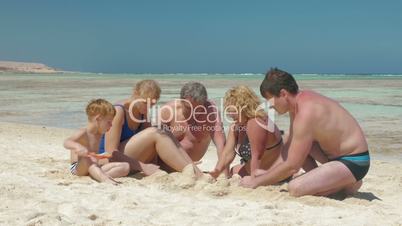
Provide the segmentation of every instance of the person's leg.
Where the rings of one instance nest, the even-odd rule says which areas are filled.
[[[327,191],[315,194],[315,196],[328,196],[335,193],[340,192],[344,192],[344,194],[348,195],[352,195],[356,193],[362,185],[362,181],[358,181],[355,183],[353,183],[349,185],[342,189],[334,189]]]
[[[353,175],[347,167],[342,163],[338,161],[330,161],[332,162],[325,163],[320,166],[301,176],[294,179],[289,183],[288,188],[290,194],[297,197],[307,195],[328,195],[334,193],[343,189],[347,189],[353,187],[357,182]]]
[[[158,155],[166,164],[172,168],[177,171],[182,171],[185,166],[192,164],[196,171],[197,175],[202,175],[201,171],[194,165],[191,159],[181,146],[180,146],[175,142],[164,132],[153,127],[151,127],[144,130],[132,137],[126,145],[123,153],[130,157],[147,163],[152,162],[154,158]]]
[[[89,166],[88,171],[90,176],[95,180],[99,182],[111,183],[112,184],[116,185],[117,183],[115,180],[103,172],[101,168],[96,164],[93,164]]]
[[[118,183],[112,179],[102,171],[96,163],[95,161],[88,157],[80,157],[76,168],[76,175],[81,176],[85,176],[89,175],[90,176],[95,180],[99,182],[105,182],[114,184]]]
[[[359,190],[363,183],[362,180],[361,180],[357,181],[357,182],[350,185],[344,188],[343,190],[346,195],[352,195],[356,194],[358,190]]]
[[[87,176],[89,175],[88,168],[93,164],[94,164],[92,160],[90,158],[86,157],[79,157],[76,167],[75,174],[78,176]]]
[[[159,170],[159,166],[152,164],[149,163],[147,164],[137,160],[129,157],[122,152],[118,151],[113,151],[111,159],[110,157],[110,162],[125,162],[129,164],[131,173],[135,173],[141,171],[147,176],[151,175],[154,173]]]
[[[124,147],[123,151],[125,155],[133,159],[146,163],[152,162],[155,158],[157,155],[156,147],[155,146],[158,134],[155,128],[151,127],[144,130],[131,137]]]
[[[103,165],[101,168],[107,175],[113,178],[123,177],[128,175],[130,171],[130,166],[128,163],[124,162],[114,162]]]

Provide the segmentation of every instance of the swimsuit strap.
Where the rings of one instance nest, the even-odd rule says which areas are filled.
[[[115,104],[114,106],[118,106],[122,108],[124,111],[125,124],[126,122],[128,127],[128,122],[126,114],[124,105],[119,104]],[[141,128],[143,123],[140,123],[137,129],[134,130],[137,130]],[[145,119],[144,118],[144,114],[141,114],[141,120]],[[129,127],[128,128],[131,130]]]
[[[122,108],[124,111],[124,116],[126,122],[127,120],[127,115],[126,117],[125,107],[123,105],[119,104],[115,104],[114,106],[118,106]]]
[[[272,146],[268,148],[266,148],[266,152],[268,150],[274,149],[272,148],[275,148],[280,145],[283,141],[282,136],[279,141],[279,142]]]

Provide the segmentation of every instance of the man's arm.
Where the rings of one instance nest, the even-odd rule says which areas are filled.
[[[299,115],[295,119],[293,123],[293,129],[292,134],[289,141],[289,148],[287,157],[284,162],[269,170],[264,174],[261,175],[254,178],[248,177],[243,178],[241,182],[242,186],[247,187],[251,187],[253,188],[264,185],[270,185],[275,184],[287,178],[297,172],[302,166],[311,149],[313,140],[310,116],[299,111]]]

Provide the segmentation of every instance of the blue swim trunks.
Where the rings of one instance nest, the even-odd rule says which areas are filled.
[[[368,171],[370,166],[370,156],[368,151],[365,152],[351,155],[341,156],[330,161],[338,161],[343,163],[352,173],[356,180],[357,181],[358,181],[364,178]]]

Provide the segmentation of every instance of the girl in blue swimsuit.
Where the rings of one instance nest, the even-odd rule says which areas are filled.
[[[158,170],[159,166],[152,164],[156,158],[160,158],[168,166],[176,171],[182,171],[185,166],[192,164],[197,174],[200,173],[199,169],[195,166],[188,155],[181,148],[177,146],[174,140],[165,132],[151,126],[148,114],[149,109],[156,104],[160,97],[161,89],[155,80],[141,80],[134,87],[132,96],[115,104],[116,114],[113,120],[111,129],[105,135],[102,139],[99,146],[99,153],[109,152],[113,154],[111,161],[122,161],[129,162],[131,171],[143,171],[147,176]]]

